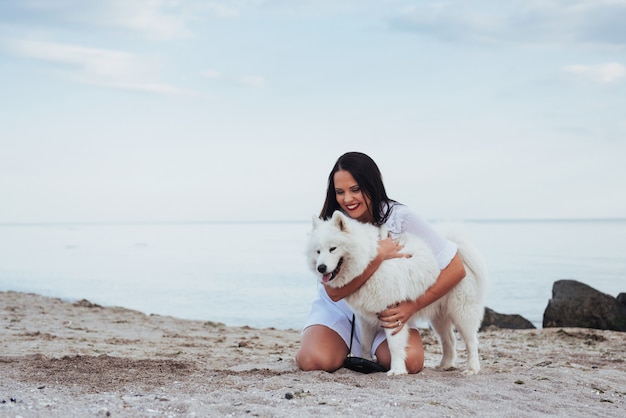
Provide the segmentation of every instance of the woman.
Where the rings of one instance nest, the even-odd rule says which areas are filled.
[[[343,287],[335,288],[326,285],[320,286],[317,298],[314,302],[304,328],[301,346],[296,355],[296,363],[303,371],[320,370],[332,372],[340,368],[348,354],[351,337],[353,313],[343,299],[361,287],[385,260],[407,256],[400,253],[402,247],[391,238],[403,232],[410,232],[422,238],[431,249],[439,264],[441,271],[436,283],[416,300],[399,301],[378,314],[384,328],[393,329],[394,334],[400,330],[414,313],[432,303],[444,295],[465,277],[465,270],[454,243],[443,239],[424,221],[407,208],[387,196],[380,172],[375,162],[366,154],[350,151],[338,159],[329,176],[326,200],[320,215],[322,219],[330,218],[335,210],[340,210],[353,219],[377,225],[385,225],[392,236],[379,242],[378,254],[362,274]],[[417,373],[422,370],[424,362],[424,350],[418,329],[410,329],[406,363],[408,373]],[[385,369],[389,369],[391,360],[384,330],[377,333],[371,352]],[[357,356],[361,351],[358,332],[352,346]]]

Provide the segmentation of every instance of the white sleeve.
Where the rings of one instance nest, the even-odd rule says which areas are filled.
[[[441,270],[447,267],[457,252],[457,245],[453,242],[446,239],[438,233],[424,220],[404,205],[395,205],[392,214],[393,222],[398,232],[407,232],[418,236],[430,247],[438,263]]]

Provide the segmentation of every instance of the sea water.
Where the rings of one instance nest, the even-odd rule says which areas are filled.
[[[310,222],[232,222],[224,223],[100,224],[0,224],[0,289],[37,293],[70,301],[84,299],[106,306],[121,306],[145,312],[184,318],[221,322],[228,325],[301,329],[319,285],[306,264],[304,253]],[[485,260],[489,275],[486,305],[500,313],[520,314],[540,327],[554,281],[561,279],[575,279],[613,296],[626,291],[626,220],[596,221],[469,221],[453,223],[431,222],[435,228],[454,230],[470,238]]]

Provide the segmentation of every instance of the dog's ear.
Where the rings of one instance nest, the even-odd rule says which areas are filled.
[[[343,232],[349,232],[348,219],[341,211],[335,211],[332,216],[331,220],[338,229]]]
[[[312,223],[313,229],[317,228],[323,221],[318,217],[314,215],[312,217]]]

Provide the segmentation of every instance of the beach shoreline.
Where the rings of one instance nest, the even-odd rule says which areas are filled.
[[[479,334],[482,369],[477,376],[464,376],[465,352],[459,339],[459,369],[451,371],[436,370],[441,354],[434,332],[422,330],[426,353],[426,368],[418,375],[389,378],[383,373],[364,375],[343,369],[333,373],[299,371],[293,359],[300,343],[301,331],[227,326],[219,323],[145,314],[120,307],[103,307],[84,300],[72,303],[31,293],[0,292],[0,416],[263,416],[309,416],[324,415],[347,416],[591,416],[618,417],[626,415],[626,333],[575,328],[522,330],[487,329]]]

